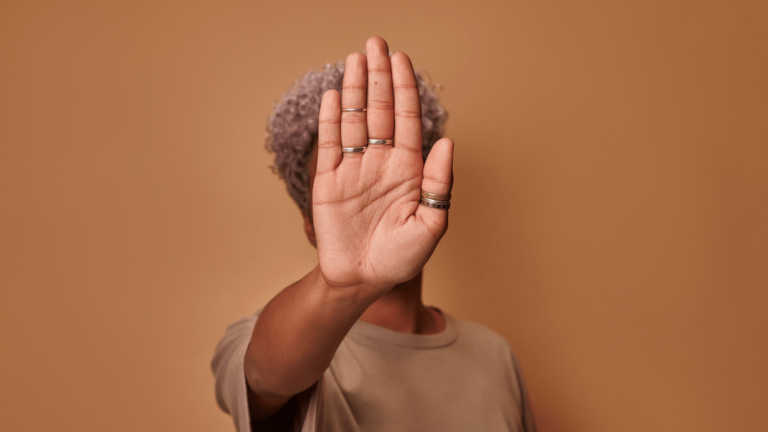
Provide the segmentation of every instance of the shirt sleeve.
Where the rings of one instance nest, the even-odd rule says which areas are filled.
[[[232,417],[237,432],[251,432],[251,425],[248,407],[248,400],[247,385],[244,370],[244,359],[257,318],[257,314],[239,320],[228,326],[223,337],[219,342],[215,350],[211,365],[215,380],[215,395],[218,406]]]
[[[521,422],[525,432],[536,432],[536,427],[527,392],[519,362],[514,353],[512,353],[512,357],[514,365],[515,372],[517,376],[517,381],[519,385],[521,406],[521,413],[522,417]]]

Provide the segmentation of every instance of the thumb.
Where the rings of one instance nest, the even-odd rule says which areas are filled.
[[[433,147],[425,163],[423,171],[422,187],[422,191],[442,195],[450,195],[453,181],[453,160],[454,142],[448,138],[441,138]],[[416,215],[425,222],[432,232],[439,232],[441,237],[447,227],[448,210],[444,209],[432,208],[424,205],[419,205]]]

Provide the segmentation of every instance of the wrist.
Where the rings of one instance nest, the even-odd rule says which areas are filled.
[[[384,289],[363,283],[352,283],[342,284],[332,281],[325,277],[319,264],[313,271],[317,286],[327,300],[335,302],[340,302],[349,305],[357,305],[364,306],[363,311],[385,293],[393,287],[384,288]]]

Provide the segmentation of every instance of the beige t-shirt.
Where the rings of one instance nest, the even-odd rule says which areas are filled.
[[[446,329],[440,334],[420,335],[401,333],[361,321],[356,322],[339,347],[329,367],[316,384],[296,397],[293,430],[303,432],[357,431],[364,432],[395,431],[536,431],[519,366],[509,344],[499,335],[481,325],[461,320],[442,312],[446,322]],[[244,432],[252,430],[248,411],[247,388],[244,371],[244,358],[259,311],[252,316],[241,319],[230,325],[216,348],[212,364],[217,402],[222,409],[232,415],[237,431]]]

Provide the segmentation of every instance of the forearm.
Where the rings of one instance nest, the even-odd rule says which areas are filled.
[[[377,298],[352,287],[340,290],[327,286],[318,267],[299,281],[283,290],[266,305],[257,320],[245,358],[245,373],[250,388],[258,395],[273,397],[294,395],[308,388],[318,380],[329,365],[339,345],[356,321]]]

